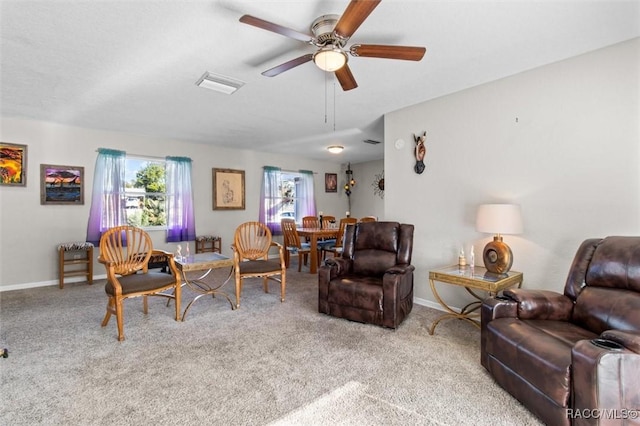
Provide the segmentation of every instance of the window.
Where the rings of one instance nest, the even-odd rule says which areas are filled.
[[[166,229],[166,242],[194,241],[196,237],[193,195],[191,182],[192,160],[187,157],[166,157],[166,159],[150,159],[142,157],[127,156],[125,152],[111,149],[99,148],[93,180],[92,200],[87,230],[87,241],[98,244],[103,233],[111,227],[128,224],[134,226]]]
[[[287,171],[282,171],[278,168],[265,166],[264,171],[260,210],[260,221],[266,224],[274,234],[281,234],[280,223],[282,219],[287,218],[295,219],[297,223],[301,222],[302,217],[315,214],[315,204],[313,188],[313,173],[306,171],[295,172]]]
[[[125,163],[125,194],[126,200],[125,204],[127,224],[139,227],[163,227],[167,226],[166,209],[166,187],[165,174],[166,164],[164,160],[152,160],[139,157],[127,156]]]

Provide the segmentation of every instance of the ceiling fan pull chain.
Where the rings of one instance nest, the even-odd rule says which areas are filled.
[[[326,72],[324,77],[325,95],[325,112],[324,119],[325,124],[327,124],[328,116],[328,105],[327,82],[327,74]]]
[[[333,130],[335,133],[336,127],[336,99],[335,80],[333,83],[333,126]]]

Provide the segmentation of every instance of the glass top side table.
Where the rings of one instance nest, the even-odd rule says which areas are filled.
[[[488,292],[490,297],[495,296],[503,290],[514,286],[521,287],[523,279],[523,274],[514,270],[503,274],[497,274],[487,271],[484,267],[476,266],[472,267],[456,265],[429,271],[429,280],[432,291],[439,304],[447,311],[433,322],[428,333],[433,336],[436,326],[444,319],[459,319],[464,320],[480,328],[479,314],[478,310],[484,297],[478,295],[477,291]],[[477,300],[471,302],[458,311],[448,305],[438,293],[435,283],[436,281],[447,284],[461,286]]]

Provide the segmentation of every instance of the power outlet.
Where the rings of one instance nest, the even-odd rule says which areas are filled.
[[[82,259],[82,255],[78,254],[74,254],[73,257],[74,260],[77,260]]]

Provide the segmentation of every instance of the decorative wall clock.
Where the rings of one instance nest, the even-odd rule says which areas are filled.
[[[384,171],[380,174],[376,174],[376,175],[373,182],[372,181],[372,185],[374,188],[374,195],[378,195],[382,198],[384,198]]]

